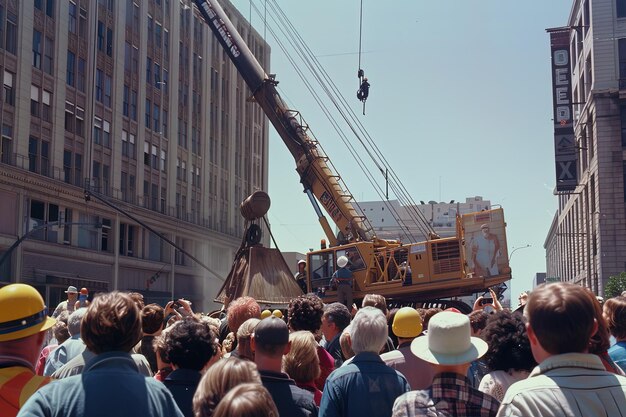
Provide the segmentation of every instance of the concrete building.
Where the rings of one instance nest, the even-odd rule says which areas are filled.
[[[429,225],[442,237],[448,237],[456,235],[456,216],[468,213],[489,209],[491,205],[490,201],[478,196],[466,198],[464,203],[452,201],[448,203],[431,201],[413,206],[402,206],[397,200],[360,202],[358,204],[357,210],[367,217],[375,231],[377,237],[385,239],[398,239],[407,243],[422,241],[426,240],[425,230],[414,220],[419,218]]]
[[[599,295],[604,295],[604,286],[608,277],[626,270],[626,153],[626,18],[626,0],[578,0],[573,2],[566,28],[569,38],[572,113],[575,142],[568,147],[577,155],[577,169],[576,188],[557,196],[559,205],[544,244],[547,261],[547,277],[584,285]],[[557,154],[563,149],[556,149]]]
[[[253,191],[267,188],[268,123],[258,105],[248,102],[249,90],[189,0],[42,0],[28,1],[0,0],[0,74],[3,86],[0,108],[2,130],[0,152],[0,251],[5,252],[21,236],[27,236],[1,266],[0,284],[19,281],[36,285],[52,308],[61,300],[68,285],[88,288],[91,292],[134,289],[141,291],[149,302],[184,297],[193,301],[197,310],[213,309],[212,301],[229,269],[244,230],[238,204]],[[229,2],[222,2],[234,23],[267,72],[271,50]],[[133,216],[134,220],[93,197],[88,202],[84,197],[85,187]],[[158,236],[170,239],[209,268],[210,272]],[[152,233],[139,223],[146,224],[158,233]]]

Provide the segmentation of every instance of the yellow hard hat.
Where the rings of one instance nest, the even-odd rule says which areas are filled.
[[[261,319],[264,319],[272,315],[272,312],[270,310],[266,309],[261,312]]]
[[[280,311],[282,310],[276,309],[272,312],[272,315],[278,318],[282,318],[283,316],[282,312]]]
[[[397,337],[404,338],[408,338],[417,337],[422,331],[422,320],[420,315],[414,308],[408,307],[402,307],[395,314],[392,326],[392,331]]]
[[[25,284],[10,284],[0,289],[0,326],[0,342],[20,339],[49,329],[57,320],[47,317],[47,310],[42,297],[36,289],[29,285]]]

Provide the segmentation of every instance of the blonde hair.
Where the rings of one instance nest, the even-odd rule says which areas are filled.
[[[218,404],[213,414],[214,417],[280,417],[277,408],[269,392],[264,386],[259,383],[244,383],[230,390]]]
[[[195,417],[207,417],[213,415],[216,407],[222,398],[232,389],[238,385],[243,383],[252,382],[260,384],[261,380],[260,375],[254,363],[250,361],[236,358],[230,358],[217,361],[216,363],[209,367],[199,383],[193,399],[193,408]]]
[[[309,382],[315,380],[321,374],[319,358],[317,354],[317,345],[314,335],[308,331],[304,330],[291,333],[289,339],[291,343],[291,347],[289,352],[283,356],[282,365],[283,371],[289,375],[293,379],[297,382]]]

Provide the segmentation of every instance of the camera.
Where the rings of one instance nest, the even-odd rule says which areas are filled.
[[[493,298],[489,297],[483,297],[480,303],[482,305],[493,304]]]
[[[171,308],[175,309],[176,310],[182,307],[182,306],[178,301],[174,301],[172,305],[171,304]]]

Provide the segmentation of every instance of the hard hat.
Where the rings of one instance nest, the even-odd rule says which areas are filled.
[[[84,295],[88,295],[88,291],[87,288],[83,288],[85,287],[81,288],[80,293],[80,294]]]
[[[408,307],[402,307],[395,314],[392,326],[392,331],[397,337],[404,338],[410,338],[417,337],[422,331],[422,320],[420,315],[414,308]]]
[[[283,316],[282,312],[280,311],[282,310],[276,309],[272,312],[272,315],[278,318],[282,318]]]
[[[272,312],[270,310],[266,309],[261,312],[261,319],[264,319],[272,315]]]
[[[342,255],[337,260],[337,265],[341,268],[345,267],[348,263],[349,261],[347,257]]]
[[[29,285],[17,283],[8,285],[0,289],[0,327],[0,342],[19,339],[39,333],[48,329],[57,321],[47,316],[47,310],[42,297],[36,289]]]
[[[299,265],[301,264],[305,264],[306,266],[306,261],[304,260],[299,260],[297,264]]]

